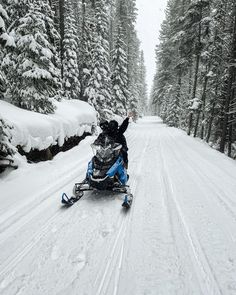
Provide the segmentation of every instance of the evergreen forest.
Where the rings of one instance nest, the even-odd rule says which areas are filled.
[[[160,115],[165,123],[171,126],[183,129],[190,135],[200,138],[222,152],[234,157],[236,156],[236,4],[235,0],[169,0],[166,12],[166,17],[161,29],[159,43],[156,49],[156,73],[154,79],[151,96],[151,101],[153,113]]]
[[[140,44],[135,27],[137,15],[136,0],[0,0],[0,98],[9,102],[20,108],[44,114],[49,114],[55,112],[55,106],[54,102],[63,99],[79,99],[85,101],[94,106],[99,115],[99,120],[107,119],[108,114],[114,113],[123,117],[131,110],[136,118],[145,111],[147,98],[147,87],[145,81],[146,72],[143,54],[140,48]],[[13,149],[10,144],[10,126],[0,117],[0,145],[1,157],[12,155]]]

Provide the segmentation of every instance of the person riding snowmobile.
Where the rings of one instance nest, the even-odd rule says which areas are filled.
[[[127,129],[129,124],[129,119],[132,115],[128,115],[128,116],[119,127],[118,122],[115,120],[111,120],[110,122],[106,121],[102,122],[100,126],[103,131],[93,143],[98,144],[103,141],[106,136],[108,136],[114,140],[114,142],[119,143],[122,145],[121,154],[123,158],[124,164],[124,166],[127,170],[128,166],[128,152],[127,154],[128,149],[126,139],[124,135],[124,133]]]

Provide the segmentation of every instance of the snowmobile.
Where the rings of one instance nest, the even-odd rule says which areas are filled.
[[[94,143],[91,145],[94,155],[92,159],[88,164],[88,166],[85,180],[79,183],[75,183],[73,191],[73,196],[69,199],[65,193],[63,193],[62,198],[62,203],[69,206],[73,205],[76,202],[84,195],[84,191],[91,191],[95,190],[104,191],[111,191],[125,194],[124,200],[122,204],[123,208],[129,208],[131,205],[133,197],[127,184],[128,176],[126,171],[121,153],[122,145],[118,143],[114,142],[112,138],[107,135],[102,137],[101,136],[102,140],[96,139]]]

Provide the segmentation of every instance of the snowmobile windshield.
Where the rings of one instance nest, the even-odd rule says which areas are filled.
[[[106,140],[98,144],[97,142],[92,144],[91,146],[93,150],[94,155],[102,162],[108,162],[112,160],[114,157],[114,159],[118,157],[119,156],[122,145],[113,141],[109,140]]]

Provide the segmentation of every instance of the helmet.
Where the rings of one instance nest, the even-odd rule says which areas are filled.
[[[111,132],[112,134],[112,132],[116,132],[118,128],[118,122],[114,120],[111,120],[108,125],[108,129],[110,133]]]

